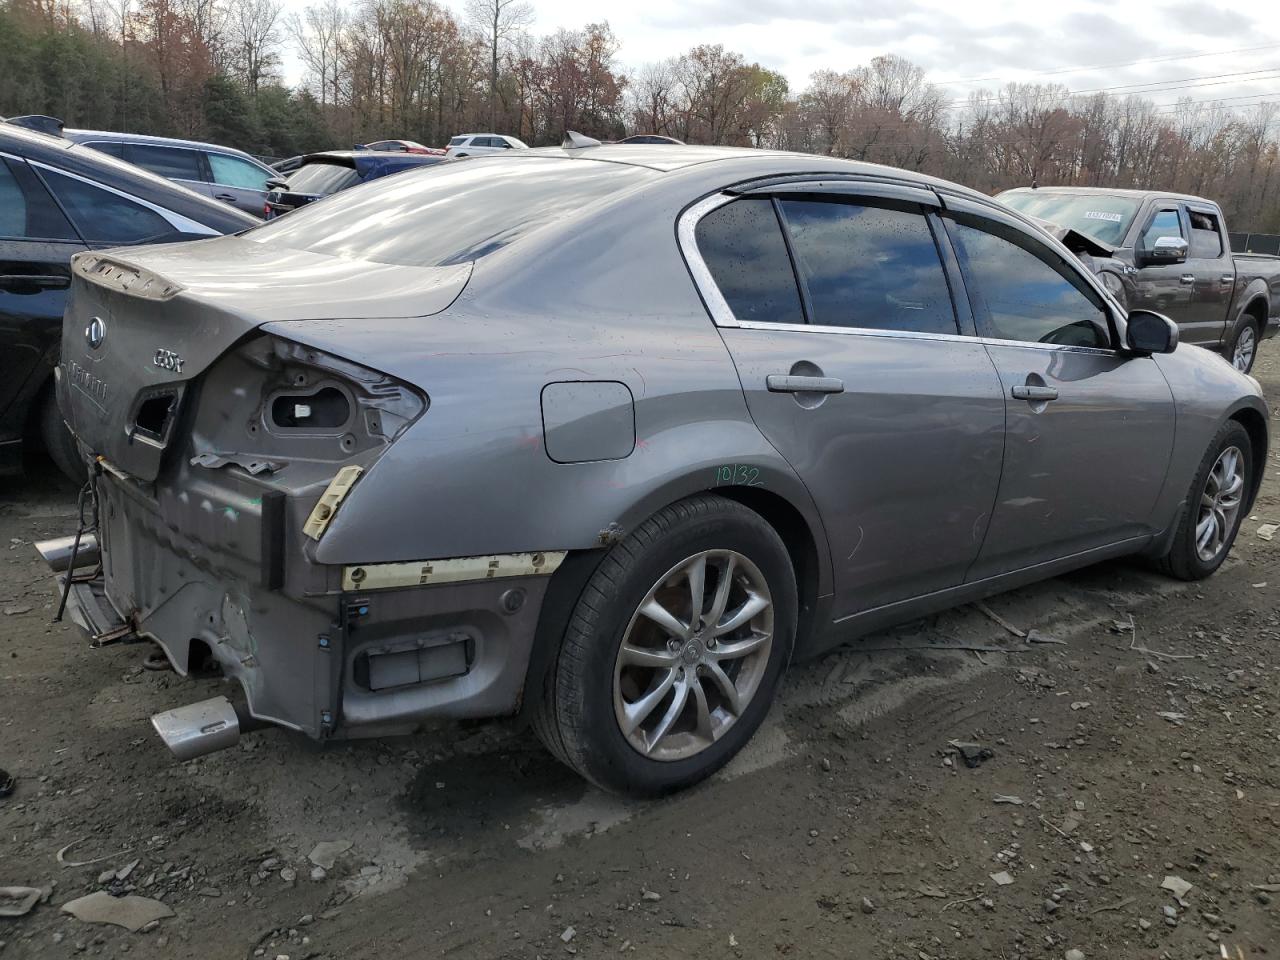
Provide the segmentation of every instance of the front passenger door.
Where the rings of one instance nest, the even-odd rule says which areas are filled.
[[[1007,411],[1002,474],[987,539],[968,579],[977,580],[1150,535],[1152,511],[1163,484],[1173,443],[1174,414],[1171,390],[1153,359],[1125,356],[1116,350],[1106,302],[1084,278],[1078,267],[1012,219],[969,201],[947,200],[952,212],[944,219],[957,254],[977,325],[1000,377]]]

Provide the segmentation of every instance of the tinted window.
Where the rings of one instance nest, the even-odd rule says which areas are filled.
[[[355,168],[342,165],[322,162],[306,163],[288,178],[288,190],[292,192],[325,195],[335,193],[358,182],[359,177]]]
[[[468,138],[464,136],[458,136],[450,139],[448,146],[458,146],[464,143]]]
[[[92,142],[85,145],[99,152],[105,153],[118,159],[124,159],[124,144],[117,142]]]
[[[804,318],[795,278],[779,223],[770,200],[766,198],[751,198],[734,201],[713,211],[702,218],[695,229],[698,249],[723,297],[738,320],[781,323],[804,323]]]
[[[77,179],[45,170],[44,177],[62,205],[66,209],[85,240],[96,243],[134,243],[175,233],[174,229],[165,218],[138,203]]]
[[[157,146],[146,144],[127,144],[125,154],[126,160],[167,179],[178,179],[198,181],[204,181],[197,150]]]
[[[951,334],[958,333],[946,278],[928,222],[918,207],[866,206],[854,203],[784,199],[781,204],[791,236],[798,269],[808,289],[811,322],[820,325]]]
[[[1223,246],[1217,217],[1211,214],[1195,211],[1189,211],[1191,234],[1189,253],[1190,258],[1207,259],[1216,259],[1223,255]]]
[[[1179,213],[1175,208],[1157,212],[1152,220],[1151,224],[1144,230],[1139,240],[1139,249],[1143,251],[1149,251],[1153,249],[1155,241],[1162,237],[1174,237],[1183,238],[1183,233]]]
[[[1022,244],[1033,242],[1025,239],[1016,231],[993,224],[984,224],[982,228],[952,221],[950,230],[966,273],[966,288],[984,334],[995,338],[1029,342],[1104,348],[1110,346],[1106,316],[1099,301],[1068,265],[1049,250],[1034,254]]]
[[[0,159],[0,237],[48,240],[78,240],[75,232],[45,188],[23,162]]]
[[[619,192],[652,180],[654,171],[621,164],[548,159],[482,158],[464,164],[444,163],[384,178],[249,231],[245,236],[258,242],[277,243],[322,254],[413,266],[443,266],[475,261],[550,223],[582,213]]]
[[[266,189],[266,181],[270,175],[255,165],[241,158],[213,153],[207,155],[214,183],[247,189],[262,190]]]

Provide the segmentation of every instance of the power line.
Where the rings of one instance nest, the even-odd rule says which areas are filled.
[[[1275,67],[1193,78],[1182,78],[1077,90],[1070,90],[1061,95],[1048,98],[1047,102],[1056,102],[1076,97],[1100,93],[1112,93],[1118,91],[1128,91],[1127,95],[1155,94],[1234,83],[1250,83],[1273,79],[1280,77],[1280,71]],[[966,102],[977,104],[1001,102],[1002,97],[998,95]],[[1264,76],[1251,76],[1255,74],[1268,74]],[[1247,75],[1251,79],[1238,79]]]
[[[1071,67],[1033,73],[1032,77],[1049,76],[1152,63],[1187,60],[1272,49],[1280,47],[1280,43],[1273,43],[1259,46],[1190,54],[1179,54],[1146,58],[1131,61],[1076,67]],[[1008,80],[1012,82],[1019,82],[1014,78],[994,76],[931,81],[935,86],[940,86]]]

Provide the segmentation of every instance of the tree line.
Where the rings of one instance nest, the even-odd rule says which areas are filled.
[[[941,176],[988,192],[1033,183],[1169,189],[1218,199],[1236,230],[1280,233],[1280,106],[1270,102],[1235,111],[1225,100],[1158,105],[1140,96],[1076,95],[1058,84],[1012,83],[955,101],[909,60],[890,54],[850,69],[817,71],[802,90],[792,90],[784,76],[719,45],[701,45],[665,60],[629,69],[618,60],[619,43],[606,21],[538,36],[531,32],[532,9],[525,0],[472,0],[461,14],[434,0],[320,0],[297,14],[285,15],[280,0],[0,0],[0,115],[47,112],[68,124],[209,139],[273,158],[394,136],[442,146],[453,134],[493,129],[538,145],[557,143],[567,128],[606,140],[634,132],[662,133],[690,142],[799,150],[882,163]],[[293,51],[306,68],[303,82],[292,88],[281,81],[285,51]]]

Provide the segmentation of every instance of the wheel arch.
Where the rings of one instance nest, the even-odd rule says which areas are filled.
[[[1266,467],[1269,444],[1269,438],[1266,417],[1252,406],[1242,406],[1233,412],[1228,419],[1240,423],[1249,436],[1254,467],[1247,503],[1243,506],[1246,513],[1251,510],[1259,491]]]

